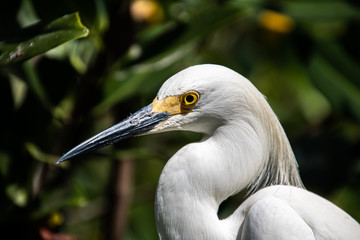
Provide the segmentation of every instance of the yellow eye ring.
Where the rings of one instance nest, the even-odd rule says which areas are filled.
[[[186,108],[190,108],[194,106],[197,102],[199,98],[199,94],[197,92],[193,91],[188,91],[190,92],[186,92],[182,97],[182,107]]]

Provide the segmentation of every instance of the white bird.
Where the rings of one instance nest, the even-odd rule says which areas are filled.
[[[282,126],[262,94],[243,76],[223,66],[206,64],[190,67],[176,74],[164,83],[153,102],[130,117],[84,142],[64,155],[58,162],[66,160],[75,156],[110,144],[130,136],[176,130],[194,131],[204,134],[202,141],[185,145],[169,160],[161,173],[156,193],[155,208],[156,224],[160,239],[257,239],[346,239],[353,240],[360,239],[360,225],[349,215],[329,201],[304,189],[293,152]],[[229,197],[244,189],[248,189],[251,194],[227,219],[219,219],[218,214],[219,205]]]

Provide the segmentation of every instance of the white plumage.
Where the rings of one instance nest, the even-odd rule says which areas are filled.
[[[303,189],[297,169],[297,164],[288,140],[278,120],[263,96],[249,81],[238,74],[224,67],[213,65],[201,65],[189,68],[177,74],[165,82],[158,94],[159,99],[174,95],[179,95],[190,90],[197,90],[201,96],[199,101],[191,113],[184,115],[176,115],[169,119],[163,126],[152,131],[181,129],[204,133],[204,139],[200,142],[187,145],[180,150],[169,160],[161,174],[156,196],[156,220],[161,239],[360,239],[360,225],[348,215],[330,202]],[[248,187],[254,192],[228,219],[219,220],[217,213],[220,203],[230,196]]]
[[[255,239],[347,239],[351,240],[360,239],[360,225],[346,213],[330,202],[304,189],[298,172],[297,165],[293,152],[283,129],[264,97],[249,81],[237,73],[225,67],[210,64],[193,66],[178,73],[164,83],[153,103],[123,122],[99,134],[72,150],[58,161],[63,161],[80,153],[98,148],[128,136],[129,126],[136,120],[135,127],[145,125],[141,121],[159,114],[164,114],[152,125],[141,131],[137,130],[132,135],[148,132],[153,133],[176,130],[183,130],[203,133],[204,137],[200,142],[188,144],[182,148],[168,161],[161,174],[156,192],[155,217],[160,239]],[[217,214],[219,205],[230,196],[244,189],[249,189],[250,197],[228,218],[220,220]],[[198,96],[193,95],[187,100],[192,101],[195,96],[195,101],[187,106],[185,95],[194,91]],[[170,102],[172,107],[177,100],[180,106],[176,111],[166,105]],[[108,140],[109,136],[114,133],[119,138]]]

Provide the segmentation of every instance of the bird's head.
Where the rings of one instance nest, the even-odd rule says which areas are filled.
[[[237,73],[223,66],[208,64],[190,67],[180,72],[168,79],[161,87],[156,97],[151,104],[141,109],[126,119],[80,144],[71,150],[59,159],[57,163],[67,160],[81,154],[89,152],[130,137],[140,135],[176,130],[192,131],[206,134],[210,134],[219,126],[241,115],[246,115],[248,107],[248,98],[249,92],[256,88],[246,79]],[[258,95],[262,95],[258,92],[254,91]]]

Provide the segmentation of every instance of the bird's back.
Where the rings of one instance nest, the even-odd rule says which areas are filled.
[[[271,186],[260,190],[248,198],[236,211],[231,218],[242,219],[242,223],[239,229],[238,239],[302,239],[334,239],[351,240],[360,239],[360,225],[352,217],[335,205],[327,200],[315,194],[298,187],[286,186]]]

